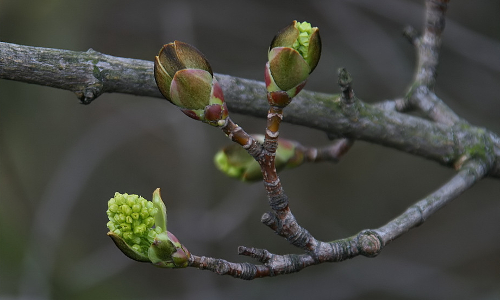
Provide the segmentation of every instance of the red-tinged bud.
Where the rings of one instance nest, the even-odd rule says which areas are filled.
[[[223,93],[221,87],[213,75],[210,65],[204,55],[198,50],[192,46],[186,43],[175,41],[175,42],[164,45],[155,59],[154,70],[155,79],[159,89],[165,98],[178,107],[188,116],[194,119],[199,120],[214,126],[221,126],[225,125],[228,114],[227,105],[225,107]]]
[[[297,95],[304,86],[309,75],[315,68],[318,64],[321,52],[321,42],[318,28],[312,28],[310,24],[306,22],[300,23],[293,20],[292,24],[281,30],[275,37],[271,43],[268,55],[268,63],[266,64],[265,75],[266,88],[269,94],[268,98],[271,105],[283,107],[287,105],[293,97]],[[284,92],[287,94],[280,93],[277,95],[272,95],[277,92]],[[286,100],[286,95],[290,98]]]
[[[178,248],[176,252],[172,254],[171,259],[172,257],[173,264],[178,268],[186,267],[189,261],[190,253],[184,247],[182,248]]]

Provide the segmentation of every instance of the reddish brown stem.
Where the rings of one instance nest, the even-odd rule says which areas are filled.
[[[265,153],[262,160],[257,160],[261,166],[264,182],[264,184],[268,194],[271,206],[273,206],[273,201],[271,199],[279,198],[283,200],[281,196],[283,193],[280,180],[275,167],[275,155],[278,144],[279,131],[280,123],[283,118],[283,108],[272,106],[269,109],[267,119],[267,125],[264,144]],[[286,200],[286,203],[279,203],[282,210],[288,205]]]
[[[240,126],[236,124],[228,117],[225,125],[221,129],[228,137],[230,139],[240,145],[246,150],[247,150],[250,155],[256,159],[262,157],[263,152],[263,148],[261,144],[255,140],[252,136],[245,132]]]

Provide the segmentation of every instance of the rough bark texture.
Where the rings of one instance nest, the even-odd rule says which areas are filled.
[[[466,153],[473,151],[485,156],[495,164],[487,174],[494,177],[500,177],[500,137],[483,129],[472,126],[463,121],[453,125],[438,123],[383,108],[358,101],[347,105],[339,101],[340,95],[311,92],[303,90],[286,109],[284,121],[321,130],[332,136],[364,140],[428,158],[451,167]],[[80,52],[18,45],[0,42],[0,78],[26,82],[73,91],[82,102],[87,105],[103,93],[120,93],[163,98],[156,86],[153,75],[153,63],[148,61],[110,56],[91,50]],[[230,111],[265,118],[268,110],[265,87],[262,82],[234,77],[228,75],[216,74],[225,94]],[[422,88],[413,94],[426,94]]]

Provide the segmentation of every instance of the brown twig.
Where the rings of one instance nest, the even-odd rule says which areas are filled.
[[[239,254],[251,257],[259,261],[261,265],[245,263],[232,263],[224,260],[212,258],[193,256],[190,261],[190,266],[212,271],[221,275],[229,275],[234,277],[248,280],[257,278],[274,276],[298,272],[306,267],[325,262],[340,262],[360,255],[368,257],[375,257],[381,252],[382,248],[411,229],[422,224],[433,214],[483,178],[487,172],[489,166],[480,160],[469,160],[457,174],[433,193],[417,202],[400,215],[383,226],[377,229],[368,229],[350,237],[329,242],[323,242],[312,239],[305,254],[275,255],[264,249],[242,247],[238,249]]]
[[[240,126],[234,123],[230,117],[226,118],[226,123],[221,129],[228,137],[232,141],[240,145],[253,157],[259,158],[263,156],[263,148],[261,144],[257,141],[250,135],[243,130]]]
[[[383,247],[412,228],[422,224],[432,214],[455,198],[485,176],[489,171],[493,162],[492,152],[485,156],[478,155],[484,148],[462,156],[457,167],[460,171],[449,181],[432,194],[416,203],[399,216],[385,225],[375,230],[364,230],[355,236],[327,243],[317,240],[304,228],[299,225],[291,212],[274,165],[274,158],[279,132],[279,124],[282,119],[282,109],[271,107],[269,111],[263,159],[259,159],[264,176],[264,180],[273,212],[264,214],[261,221],[294,245],[304,250],[306,254],[298,255],[293,254],[283,255],[273,254],[264,249],[240,247],[239,254],[249,256],[259,261],[263,265],[235,264],[215,259],[193,259],[193,266],[244,279],[251,279],[297,272],[308,266],[324,262],[338,262],[360,255],[371,257],[377,256]],[[408,30],[407,35],[419,51],[418,65],[414,85],[411,91],[415,96],[408,98],[434,121],[449,126],[457,124],[459,118],[437,98],[431,90],[435,83],[437,62],[441,33],[444,28],[444,15],[448,0],[438,1],[427,1],[426,25],[423,37],[417,38],[415,32]],[[345,69],[339,69],[339,85],[341,89],[340,104],[350,118],[358,118],[360,114],[359,103],[352,88],[352,78]],[[341,139],[337,143],[340,154],[352,145],[352,139]],[[400,99],[397,105],[395,101],[389,107],[398,110],[409,109],[407,103]],[[317,151],[305,148],[301,150],[309,150],[310,160],[317,160]],[[280,199],[280,206],[276,206],[276,199]],[[329,153],[328,158],[335,157]]]
[[[284,108],[272,106],[269,109],[265,140],[262,146],[250,135],[228,118],[225,125],[221,128],[231,140],[239,144],[258,162],[261,167],[264,185],[267,192],[269,204],[273,211],[264,214],[261,219],[262,222],[273,230],[277,234],[285,238],[292,244],[307,251],[312,250],[312,244],[318,243],[310,234],[310,233],[299,225],[292,213],[288,204],[288,198],[283,189],[274,164],[279,134],[279,129],[280,123],[283,117],[282,112]]]

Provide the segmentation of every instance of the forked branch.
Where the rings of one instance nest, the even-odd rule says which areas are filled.
[[[273,167],[273,147],[264,146],[256,159],[260,161],[264,177],[264,182],[273,211],[263,215],[262,221],[276,233],[286,239],[292,244],[305,251],[305,254],[276,255],[264,249],[240,247],[239,254],[251,257],[259,261],[262,265],[254,265],[246,263],[238,264],[230,263],[224,260],[193,256],[191,265],[203,269],[211,270],[221,275],[225,274],[244,279],[251,279],[297,272],[308,266],[326,262],[338,262],[360,255],[371,257],[377,256],[383,247],[412,228],[420,225],[432,214],[455,198],[485,176],[490,170],[493,161],[492,157],[482,157],[476,153],[463,154],[456,166],[459,171],[455,176],[436,191],[413,205],[398,217],[378,229],[362,231],[357,235],[331,242],[323,242],[316,239],[304,228],[300,226],[291,212],[288,202],[288,198],[281,187],[280,181]],[[425,30],[422,37],[410,36],[417,47],[419,59],[414,83],[406,100],[407,104],[395,103],[392,108],[403,111],[413,105],[419,108],[433,121],[449,126],[464,122],[435,95],[432,90],[435,80],[441,34],[444,27],[444,15],[448,1],[428,1]],[[339,84],[343,94],[337,100],[346,112],[356,115],[359,111],[352,108],[360,104],[351,86],[352,80],[346,69],[340,69],[339,74]],[[266,141],[277,139],[282,110],[271,107],[268,114],[268,123]],[[275,205],[274,199],[280,199],[279,206]],[[259,159],[263,156],[270,159]],[[390,107],[386,102],[385,108]]]
[[[486,176],[500,177],[500,138],[492,132],[472,126],[455,114],[434,92],[441,39],[445,23],[444,18],[449,0],[426,0],[426,20],[423,33],[419,36],[413,28],[406,29],[405,34],[417,50],[417,66],[413,83],[404,97],[370,106],[355,96],[351,77],[344,68],[339,71],[340,94],[333,95],[302,91],[286,109],[288,122],[322,130],[330,136],[339,138],[331,147],[309,152],[309,160],[335,160],[350,148],[354,140],[358,139],[380,144],[434,160],[444,165],[455,168],[459,171],[452,178],[433,193],[417,202],[399,216],[378,229],[368,229],[350,237],[329,242],[320,241],[298,223],[291,211],[288,197],[284,191],[274,165],[275,153],[284,106],[268,104],[265,98],[266,90],[263,83],[219,74],[215,75],[224,90],[230,111],[267,118],[266,137],[262,145],[229,118],[221,129],[229,138],[243,147],[261,166],[271,211],[263,214],[261,221],[276,233],[305,253],[278,255],[263,249],[239,247],[239,254],[255,258],[259,264],[229,262],[221,259],[192,255],[189,259],[189,266],[243,279],[253,279],[297,272],[309,266],[326,262],[338,262],[361,255],[371,257],[378,255],[383,247],[412,228],[422,224],[428,217]],[[115,57],[92,51],[80,52],[23,46],[0,42],[0,78],[44,85],[73,91],[83,104],[89,104],[101,94],[115,92],[162,98],[153,78],[153,62]],[[423,112],[428,120],[401,113],[415,108]]]

